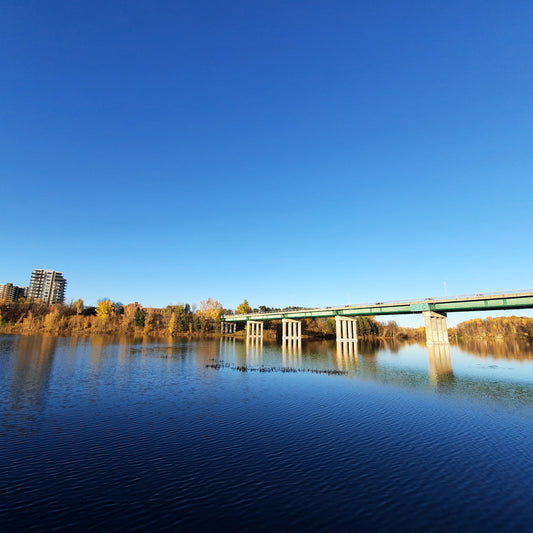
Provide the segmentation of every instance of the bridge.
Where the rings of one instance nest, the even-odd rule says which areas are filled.
[[[533,290],[529,290],[498,293],[489,293],[472,295],[389,302],[380,302],[336,307],[314,308],[266,313],[254,313],[222,316],[222,334],[234,334],[238,322],[247,322],[247,338],[263,339],[263,325],[265,321],[282,320],[282,341],[301,341],[301,320],[308,318],[336,318],[336,340],[357,342],[356,316],[365,316],[423,314],[426,332],[426,341],[428,345],[444,343],[449,343],[446,322],[447,313],[454,312],[531,309],[533,309]]]

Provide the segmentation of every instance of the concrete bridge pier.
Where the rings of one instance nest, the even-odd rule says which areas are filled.
[[[236,323],[234,322],[222,322],[221,325],[221,334],[235,334],[236,332]]]
[[[247,339],[263,339],[263,321],[247,321]]]
[[[423,311],[424,321],[425,319],[426,341],[427,345],[440,344],[449,344],[447,328],[446,313],[441,312],[441,313],[433,311]]]
[[[302,325],[301,321],[283,318],[282,321],[282,342],[293,340],[301,342],[301,334],[302,330],[301,325]]]
[[[336,326],[336,338],[337,342],[342,342],[346,341],[357,342],[357,323],[356,319],[337,315],[335,316]]]

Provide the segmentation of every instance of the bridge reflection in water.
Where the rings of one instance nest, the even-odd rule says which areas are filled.
[[[242,368],[256,369],[260,367],[271,368],[286,368],[306,370],[336,370],[354,374],[379,376],[383,374],[388,376],[387,381],[400,383],[403,378],[394,379],[393,374],[395,368],[404,376],[414,372],[420,376],[419,370],[402,367],[391,367],[390,363],[379,363],[378,356],[379,352],[395,357],[406,345],[394,341],[386,342],[382,341],[374,342],[340,341],[333,343],[329,341],[303,343],[298,339],[286,339],[280,346],[272,343],[264,343],[262,337],[248,338],[244,341],[226,337],[220,339],[216,360],[230,366],[236,365]],[[450,344],[436,344],[423,347],[423,351],[427,351],[428,363],[427,375],[431,384],[438,387],[453,384],[455,380],[450,351]]]
[[[291,338],[286,338],[282,343],[281,347],[282,355],[282,363],[284,367],[301,367],[303,363],[302,358],[302,343],[301,339]]]
[[[438,344],[436,345],[428,345],[429,369],[429,376],[432,384],[437,385],[443,385],[452,384],[454,381],[454,376],[451,362],[450,349],[450,345]]]
[[[359,364],[358,341],[337,341],[336,344],[335,360],[336,366],[339,370],[349,371],[353,371],[358,368]]]
[[[263,365],[263,353],[264,349],[262,337],[258,337],[252,338],[248,337],[246,340],[246,360],[247,366],[255,367]]]

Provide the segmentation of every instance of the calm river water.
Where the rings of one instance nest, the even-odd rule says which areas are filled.
[[[207,530],[418,531],[533,531],[533,354],[530,347],[507,343],[433,349],[416,345],[310,343],[284,350],[276,344],[248,344],[230,339],[173,343],[94,338],[0,336],[0,530],[9,531],[65,529],[88,530]]]

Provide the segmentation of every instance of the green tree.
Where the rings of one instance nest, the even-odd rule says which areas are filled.
[[[197,332],[204,332],[206,329],[207,325],[207,321],[204,315],[197,313],[195,314],[193,321],[193,330]]]
[[[134,318],[134,324],[138,327],[143,327],[145,326],[145,322],[146,314],[145,310],[139,307],[138,307],[135,313]]]
[[[365,337],[378,335],[379,331],[379,327],[377,323],[372,316],[358,316],[357,319],[357,331],[359,336]]]
[[[166,311],[170,315],[169,326],[173,324],[174,333],[179,333],[188,331],[191,323],[192,317],[191,309],[189,304],[180,304],[173,306],[167,306]],[[174,320],[173,315],[175,318]]]
[[[175,316],[176,314],[177,332],[186,332],[189,328],[189,324],[190,308],[188,304],[186,305],[179,305],[174,308]]]

